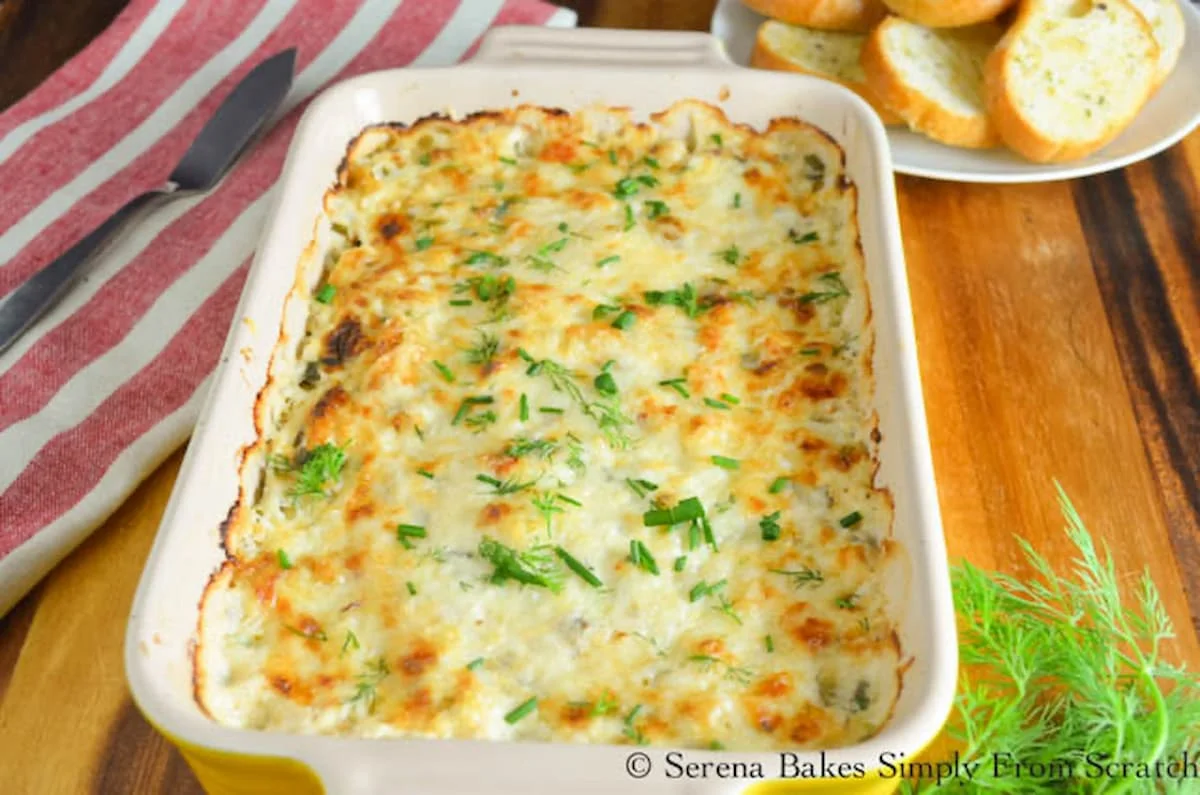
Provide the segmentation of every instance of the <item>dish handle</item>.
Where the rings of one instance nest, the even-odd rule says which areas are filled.
[[[628,30],[595,28],[557,29],[534,26],[502,26],[491,30],[485,36],[470,63],[484,65],[569,64],[574,67],[634,67],[647,69],[704,68],[728,70],[737,68],[726,54],[724,44],[715,36],[701,32]]]

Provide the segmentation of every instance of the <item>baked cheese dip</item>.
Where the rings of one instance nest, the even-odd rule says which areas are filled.
[[[197,701],[220,724],[252,729],[374,737],[426,737],[603,743],[742,750],[833,748],[863,740],[884,725],[900,692],[903,665],[888,593],[900,548],[891,540],[892,502],[875,483],[878,436],[872,405],[872,325],[852,186],[839,148],[815,128],[793,119],[775,120],[763,133],[731,122],[711,106],[685,101],[639,124],[624,110],[561,111],[530,107],[369,128],[352,143],[325,207],[331,244],[316,282],[301,272],[294,295],[309,303],[304,337],[280,342],[256,411],[260,438],[244,459],[243,494],[224,527],[228,558],[205,592],[195,653]]]

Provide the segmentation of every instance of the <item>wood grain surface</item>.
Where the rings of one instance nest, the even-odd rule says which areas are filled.
[[[1016,535],[1025,536],[1060,566],[1071,556],[1052,488],[1058,479],[1095,535],[1109,544],[1127,573],[1149,567],[1180,633],[1171,654],[1200,668],[1200,395],[1200,133],[1167,152],[1123,171],[1079,181],[1026,186],[967,185],[901,177],[897,181],[927,410],[947,540],[953,558],[964,557],[981,566],[1022,573]],[[196,793],[201,789],[177,753],[150,728],[132,705],[124,680],[120,649],[132,596],[180,461],[177,453],[88,541],[0,623],[0,792],[9,793]],[[124,3],[118,0],[0,0],[0,108],[16,100],[101,30]],[[585,26],[705,29],[714,0],[572,0]]]

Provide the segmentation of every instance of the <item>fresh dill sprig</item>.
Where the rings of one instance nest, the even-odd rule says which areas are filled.
[[[555,440],[518,437],[513,439],[505,449],[505,455],[514,458],[520,458],[531,455],[535,455],[543,459],[551,459],[560,446]]]
[[[523,584],[546,588],[557,593],[562,587],[563,574],[554,563],[554,556],[551,546],[538,546],[523,552],[507,546],[489,537],[485,536],[478,546],[479,555],[495,567],[489,581],[495,584],[502,584],[511,579]]]
[[[807,567],[795,570],[769,569],[771,573],[782,575],[787,577],[791,580],[793,587],[798,589],[810,584],[819,584],[824,581],[824,576],[820,571]]]
[[[391,672],[385,657],[379,657],[368,664],[366,671],[356,677],[356,685],[354,693],[346,700],[347,704],[363,704],[368,714],[374,713],[378,697],[378,686]]]
[[[593,401],[585,394],[577,376],[563,365],[548,359],[537,360],[522,349],[518,352],[529,365],[525,374],[532,376],[545,376],[555,391],[566,394],[590,418],[598,425],[612,447],[619,449],[626,449],[633,441],[623,428],[633,424],[632,420],[621,411],[618,395],[605,395]]]
[[[952,569],[952,584],[959,624],[961,669],[954,713],[947,730],[962,764],[979,764],[970,790],[1028,794],[1193,792],[1191,782],[1167,777],[1098,776],[1092,760],[1154,771],[1200,750],[1200,677],[1164,659],[1162,644],[1175,633],[1150,574],[1144,571],[1129,605],[1121,596],[1122,579],[1108,550],[1099,550],[1061,487],[1057,488],[1067,534],[1078,553],[1067,576],[1060,575],[1025,539],[1018,539],[1033,576],[1026,579],[983,571],[964,561]],[[1064,760],[1067,764],[1045,779],[1031,778],[1026,770],[992,762],[1000,750],[1015,760]],[[939,783],[902,782],[904,793],[962,792],[961,781],[949,778]]]
[[[723,668],[725,678],[744,686],[749,684],[755,674],[749,669],[733,665],[715,656],[702,654],[696,654],[688,657],[688,661],[699,664],[702,670],[707,671],[715,666]]]
[[[306,452],[297,474],[296,481],[287,494],[296,498],[313,495],[330,496],[327,487],[338,481],[346,461],[345,448],[326,442]]]
[[[558,495],[552,492],[539,492],[533,496],[532,503],[541,515],[545,523],[547,536],[552,536],[552,522],[555,514],[563,513],[565,509],[559,504]]]
[[[498,495],[502,496],[519,492],[529,488],[534,485],[535,481],[520,482],[514,478],[509,478],[503,481],[487,475],[480,474],[476,476],[476,480],[492,487],[492,494]]]
[[[499,349],[499,339],[494,335],[479,331],[479,340],[476,345],[465,350],[469,362],[478,365],[487,365],[493,361]]]

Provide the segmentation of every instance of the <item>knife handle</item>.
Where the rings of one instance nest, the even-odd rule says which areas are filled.
[[[166,193],[161,189],[135,196],[99,226],[62,255],[40,270],[22,284],[0,304],[0,353],[6,351],[33,323],[58,302],[84,271],[87,264],[120,227],[147,204]]]

